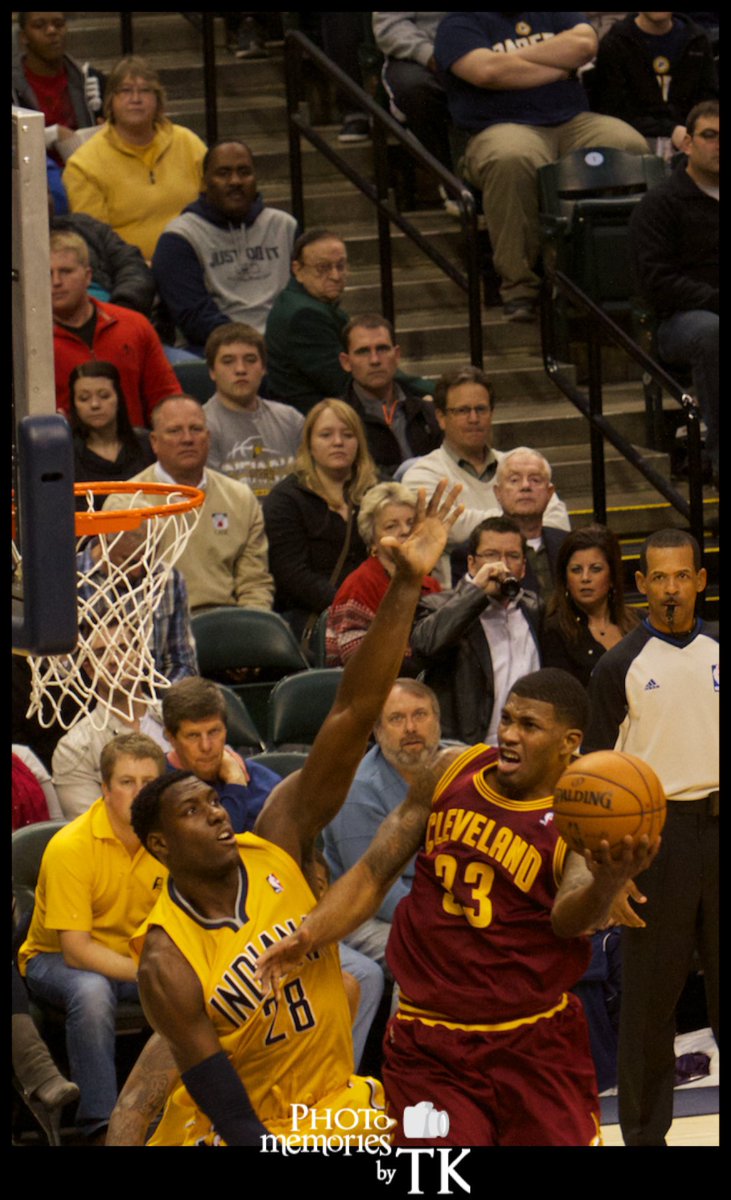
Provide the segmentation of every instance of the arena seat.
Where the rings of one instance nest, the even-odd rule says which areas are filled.
[[[309,669],[309,665],[291,629],[281,616],[269,611],[232,607],[214,608],[191,615],[191,625],[196,645],[199,669],[202,676],[227,685],[244,703],[251,717],[265,741],[267,726],[267,701],[274,684],[284,676]]]
[[[629,311],[635,288],[629,245],[628,223],[632,213],[646,191],[663,180],[667,174],[666,162],[654,155],[635,155],[613,148],[597,147],[577,150],[538,170],[538,182],[541,235],[544,268],[549,277],[552,270],[558,269],[610,314]]]
[[[344,668],[313,668],[307,672],[283,678],[274,687],[269,697],[267,744],[268,750],[288,750],[311,746],[331,708]]]

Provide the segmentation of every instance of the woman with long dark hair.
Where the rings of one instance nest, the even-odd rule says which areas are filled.
[[[117,481],[130,479],[155,461],[146,430],[133,428],[130,422],[117,368],[111,363],[93,360],[75,367],[69,377],[69,422],[73,434],[74,456],[74,477],[77,482]],[[104,496],[95,498],[95,507],[100,509]],[[87,506],[84,498],[76,505],[84,510]]]
[[[560,667],[570,672],[585,686],[597,661],[605,651],[618,643],[638,622],[638,617],[625,605],[621,553],[617,536],[604,525],[595,524],[572,531],[562,543],[557,556],[555,589],[548,602],[542,640],[542,666]]]

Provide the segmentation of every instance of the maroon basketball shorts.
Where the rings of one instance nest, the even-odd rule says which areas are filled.
[[[496,1026],[462,1026],[420,1011],[405,1001],[390,1021],[385,1034],[383,1076],[389,1114],[399,1122],[393,1139],[398,1146],[585,1146],[600,1143],[599,1106],[587,1025],[580,1001],[570,992],[548,1013]]]

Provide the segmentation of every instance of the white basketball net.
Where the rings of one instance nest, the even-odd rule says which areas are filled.
[[[157,701],[170,682],[156,669],[152,650],[153,616],[172,584],[171,572],[198,520],[201,507],[146,516],[135,529],[95,534],[77,539],[78,644],[73,652],[64,655],[28,656],[31,674],[31,697],[27,716],[35,715],[43,727],[56,723],[68,730],[87,714],[96,730],[105,728],[112,712],[130,723],[140,716],[140,707]],[[142,490],[133,494],[114,494],[114,509],[178,503],[184,497],[173,491],[165,497],[146,495]],[[93,493],[86,493],[89,510],[93,509]],[[67,695],[77,703],[61,708]]]

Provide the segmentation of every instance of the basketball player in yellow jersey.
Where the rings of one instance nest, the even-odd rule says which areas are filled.
[[[349,1133],[383,1131],[374,1120],[383,1100],[379,1084],[354,1077],[349,1015],[336,949],[313,956],[276,996],[258,989],[255,979],[257,957],[269,946],[292,932],[315,903],[314,846],[319,831],[333,819],[344,801],[374,725],[403,660],[423,578],[437,562],[461,506],[453,507],[460,488],[452,489],[445,501],[446,480],[426,507],[421,494],[411,532],[404,539],[385,538],[397,564],[394,577],[364,641],[345,668],[336,699],[302,770],[284,779],[271,793],[252,834],[235,835],[215,793],[196,777],[181,771],[166,776],[158,787],[142,789],[131,818],[141,842],[170,870],[169,886],[131,944],[140,959],[138,988],[149,1020],[168,1045],[180,1078],[155,1134],[154,1145],[260,1145],[263,1134],[292,1132],[295,1105],[298,1130],[311,1127],[301,1114],[348,1109]],[[133,1106],[150,1117],[149,1097],[143,1096],[145,1071],[137,1070]],[[130,1144],[113,1119],[107,1144]],[[150,1064],[160,1080],[160,1044]],[[129,1116],[130,1105],[123,1095],[120,1109]]]

